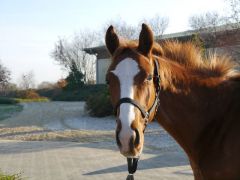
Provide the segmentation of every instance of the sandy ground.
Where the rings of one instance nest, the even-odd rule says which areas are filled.
[[[23,104],[24,110],[20,113],[12,117],[0,122],[0,169],[9,172],[23,171],[24,175],[33,179],[114,179],[125,179],[126,173],[126,161],[119,153],[115,144],[114,135],[115,121],[113,117],[99,118],[93,118],[88,116],[84,109],[84,102],[50,102],[46,103],[29,103]],[[148,128],[145,135],[145,145],[142,157],[136,177],[136,179],[193,179],[192,172],[185,154],[170,136],[156,123],[151,123]],[[62,175],[54,172],[60,168],[66,170]],[[26,165],[30,158],[32,165]],[[38,172],[39,167],[44,170]],[[44,173],[45,169],[48,173]]]

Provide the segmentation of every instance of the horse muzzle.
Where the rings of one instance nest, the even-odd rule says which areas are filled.
[[[125,134],[121,134],[121,132],[116,131],[116,141],[117,143],[121,154],[126,157],[136,158],[139,157],[142,151],[143,143],[143,135],[140,135],[139,131],[136,129],[135,129],[132,134],[131,136],[126,136]]]

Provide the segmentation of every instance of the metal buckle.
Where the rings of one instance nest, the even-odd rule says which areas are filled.
[[[149,117],[149,113],[147,111],[144,118],[145,122],[146,126],[148,123]]]

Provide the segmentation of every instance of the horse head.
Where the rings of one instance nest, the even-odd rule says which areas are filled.
[[[155,71],[155,63],[152,54],[154,39],[152,31],[146,24],[142,24],[142,30],[141,30],[138,42],[125,40],[121,39],[117,34],[112,25],[108,28],[105,39],[106,45],[112,57],[112,62],[107,72],[106,79],[109,84],[110,97],[116,112],[116,140],[121,154],[129,158],[134,158],[139,157],[143,149],[144,139],[144,133],[147,123],[153,120],[153,117],[155,113],[157,93],[155,88],[156,84],[154,80]]]

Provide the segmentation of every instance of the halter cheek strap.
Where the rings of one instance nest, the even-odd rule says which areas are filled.
[[[145,124],[147,125],[149,121],[149,117],[152,112],[158,108],[160,102],[159,98],[160,90],[160,81],[159,68],[159,64],[157,60],[154,60],[154,67],[155,65],[154,72],[154,76],[153,78],[155,86],[156,94],[154,102],[150,108],[150,109],[146,111],[143,107],[143,106],[138,103],[138,102],[133,99],[125,97],[126,98],[121,98],[118,102],[115,107],[115,115],[117,115],[117,111],[121,104],[126,103],[131,104],[140,110],[142,116],[145,120]]]

